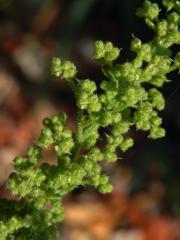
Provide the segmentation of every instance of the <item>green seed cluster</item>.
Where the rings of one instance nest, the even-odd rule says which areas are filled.
[[[134,145],[134,139],[128,133],[133,126],[138,130],[147,131],[149,138],[155,139],[165,136],[165,131],[161,126],[162,120],[158,112],[163,110],[165,105],[164,98],[160,90],[164,83],[168,81],[168,73],[180,68],[180,53],[173,54],[170,47],[180,43],[180,5],[178,0],[161,0],[167,10],[167,18],[161,19],[160,9],[157,3],[146,2],[137,12],[139,16],[145,18],[145,22],[155,33],[154,39],[147,43],[142,43],[140,39],[133,37],[131,44],[131,50],[134,54],[134,59],[120,64],[114,62],[119,56],[120,50],[110,42],[97,41],[95,45],[94,58],[100,62],[104,77],[99,86],[91,79],[79,80],[75,79],[77,71],[75,65],[69,61],[63,61],[59,58],[54,58],[52,62],[51,71],[53,75],[66,80],[74,92],[78,109],[77,114],[77,131],[73,132],[67,129],[67,117],[65,113],[56,114],[50,118],[46,118],[42,121],[44,126],[35,145],[29,148],[25,157],[16,157],[14,161],[14,170],[8,181],[8,186],[12,194],[16,196],[18,200],[11,201],[0,199],[0,208],[4,210],[0,211],[0,240],[27,239],[39,240],[57,239],[57,233],[55,225],[63,220],[63,213],[62,200],[63,196],[79,186],[92,185],[101,193],[111,192],[113,188],[109,181],[109,177],[103,173],[100,161],[114,162],[118,160],[117,150],[126,151]],[[57,161],[54,165],[39,162],[46,150],[51,149],[56,153]],[[103,129],[104,135],[100,135]]]

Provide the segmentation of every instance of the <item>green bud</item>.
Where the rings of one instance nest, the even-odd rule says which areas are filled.
[[[94,147],[89,151],[88,158],[92,161],[99,161],[103,160],[103,155],[100,149],[96,147]]]
[[[75,77],[75,76],[77,72],[75,65],[72,62],[68,61],[61,61],[61,59],[59,58],[53,58],[52,62],[51,69],[52,74],[58,77],[62,76],[63,78],[67,80],[71,78]]]
[[[111,52],[113,49],[113,44],[110,42],[105,42],[104,45],[105,52]]]
[[[119,113],[113,112],[112,115],[112,119],[113,123],[119,123],[121,121],[122,117],[121,113]]]
[[[158,115],[154,115],[153,117],[152,115],[151,122],[152,126],[160,126],[162,122],[162,120]]]
[[[138,130],[139,129],[145,131],[149,130],[151,126],[150,122],[151,121],[147,120],[142,121],[144,120],[140,120],[136,122],[136,126]]]
[[[65,113],[58,113],[60,114],[54,114],[56,115],[52,116],[51,121],[51,123],[54,125],[64,125],[62,126],[66,125],[67,121],[67,117]]]
[[[93,170],[94,165],[93,162],[87,161],[85,161],[83,165],[84,169],[88,172],[94,171]]]
[[[131,51],[136,52],[140,50],[141,46],[141,44],[142,44],[140,39],[136,38],[133,38],[131,42]]]
[[[65,79],[69,79],[75,77],[75,76],[77,72],[75,65],[71,62],[69,61],[64,61],[62,65],[63,73],[62,72],[62,77]]]
[[[157,89],[153,88],[149,90],[149,95],[150,99],[152,102],[153,106],[159,110],[163,110],[165,105],[164,97],[163,96]]]
[[[40,136],[38,140],[38,144],[40,147],[44,147],[46,148],[50,146],[54,141],[53,139],[53,135],[51,129],[47,128],[45,128],[41,130],[41,132]]]
[[[96,41],[95,44],[94,57],[95,59],[99,59],[103,58],[105,53],[104,44],[102,41]]]
[[[160,11],[158,4],[154,3],[150,5],[152,6],[148,9],[147,13],[147,17],[152,20],[157,19]]]
[[[130,81],[134,81],[135,79],[135,73],[136,69],[134,69],[132,63],[128,62],[127,62],[121,65],[121,72],[122,76]]]
[[[19,177],[17,173],[16,172],[12,172],[9,177],[8,186],[10,187],[11,184],[12,188],[14,187],[15,188],[19,181]]]
[[[41,148],[37,146],[33,147],[30,147],[27,152],[28,157],[29,157],[33,158],[37,160],[41,158]]]
[[[120,145],[121,142],[122,144],[123,139],[122,135],[114,135],[112,136],[108,136],[107,141],[110,145],[111,146],[112,145],[116,147],[116,146]],[[109,144],[107,147],[108,147],[108,150],[113,151],[116,149],[114,147],[113,150],[110,150],[109,148]]]
[[[61,61],[60,58],[54,57],[52,60],[51,69],[51,73],[56,76],[59,77],[61,75],[62,71]]]
[[[170,67],[172,60],[170,58],[166,57],[161,57],[158,65],[159,69],[159,72],[168,73],[170,69]]]
[[[160,127],[153,127],[150,132],[150,133],[149,137],[153,139],[161,138],[165,136],[165,132],[166,133],[164,129]]]
[[[98,137],[100,135],[96,132],[92,132],[87,138],[84,143],[85,148],[89,148],[95,145]]]
[[[65,130],[62,132],[62,136],[64,140],[68,140],[68,139],[72,138],[72,131],[67,129],[68,130]]]
[[[89,98],[88,100],[89,94],[87,92],[83,92],[78,95],[77,96],[77,104],[79,108],[83,110],[83,109],[87,109],[88,104],[89,102]]]
[[[119,57],[120,51],[121,50],[117,48],[113,48],[111,51],[107,52],[106,52],[104,57],[107,62],[111,62],[115,60]]]
[[[120,53],[120,49],[117,48],[113,46],[114,45],[110,42],[108,42],[96,41],[95,45],[94,58],[97,59],[104,60],[104,62],[109,63],[107,62],[111,62],[118,58],[118,57]]]
[[[174,66],[178,69],[180,70],[180,52],[178,52],[175,57],[174,62]]]
[[[105,111],[107,112],[103,112],[100,118],[100,122],[103,126],[107,126],[111,124],[113,120],[112,117],[112,112],[110,111]]]
[[[58,145],[55,145],[55,150],[58,156],[62,156],[64,154],[70,153],[71,149],[73,148],[74,144],[73,140],[70,138],[66,138],[68,139],[63,140],[60,142],[59,143],[57,142]]]
[[[98,191],[103,194],[109,193],[113,191],[113,186],[109,183],[99,186]]]
[[[113,135],[116,136],[120,136],[118,135],[122,134],[126,133],[129,129],[129,125],[130,125],[128,121],[121,121],[118,123],[113,125]]]
[[[171,12],[168,16],[169,23],[170,22],[172,22],[178,25],[180,24],[180,15],[179,14],[175,12]]]
[[[140,49],[138,53],[138,54],[144,61],[149,62],[151,61],[152,55],[152,50],[150,44],[142,44]]]
[[[89,112],[99,112],[101,108],[101,104],[99,100],[98,95],[95,94],[93,95],[89,98],[88,109]]]
[[[143,7],[137,10],[137,14],[139,17],[143,17],[147,18],[151,20],[157,19],[160,11],[158,4],[154,3],[149,2],[151,1],[146,0],[143,5]]]
[[[168,24],[166,20],[164,20],[157,23],[157,32],[159,36],[163,36],[166,35],[168,28]]]
[[[117,156],[115,152],[110,152],[108,148],[107,148],[105,152],[104,153],[104,160],[108,162],[116,162],[117,160]]]
[[[15,158],[14,161],[16,166],[20,165],[26,161],[26,159],[22,157],[19,157],[19,156]]]
[[[161,75],[157,76],[159,75],[155,76],[151,79],[150,83],[154,85],[154,86],[161,87],[162,87],[164,83],[168,81],[166,77],[167,76],[162,75],[161,77]]]
[[[175,0],[163,0],[162,2],[165,7],[167,7],[168,12],[170,10],[175,6],[176,2]]]
[[[124,139],[122,143],[120,145],[121,150],[124,152],[125,151],[134,145],[134,142],[132,138],[128,138]]]
[[[80,82],[80,86],[81,90],[85,92],[89,95],[93,94],[96,90],[97,86],[96,88],[96,83],[94,81],[87,79],[84,80]]]
[[[88,179],[88,184],[92,185],[96,187],[99,186],[100,179],[100,175],[93,175],[93,177],[92,175],[90,179]]]
[[[104,185],[108,183],[109,181],[109,176],[102,174],[100,177],[99,181],[100,185]]]
[[[91,171],[92,175],[96,175],[100,174],[101,170],[101,168],[99,164],[98,163],[94,163],[92,169],[92,173]]]

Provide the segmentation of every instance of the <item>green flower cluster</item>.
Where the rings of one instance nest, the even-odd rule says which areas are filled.
[[[180,2],[177,0],[163,0],[163,6],[164,4],[165,8],[166,6],[168,11],[174,8],[175,9],[179,12],[180,10]]]
[[[137,13],[139,17],[144,17],[146,22],[148,25],[150,27],[156,32],[157,36],[155,39],[157,45],[161,48],[168,48],[174,44],[179,44],[180,42],[180,34],[179,30],[180,18],[179,12],[180,14],[180,2],[176,0],[163,0],[163,4],[167,7],[168,11],[171,10],[168,14],[166,19],[162,19],[158,18],[160,10],[159,7],[157,3],[151,3],[150,1],[146,0],[142,8],[138,9]],[[167,55],[169,55],[169,51],[167,51]]]
[[[95,45],[94,58],[97,59],[98,59],[105,63],[109,63],[113,61],[118,58],[120,53],[120,48],[119,50],[116,46],[115,48],[111,42],[105,42],[105,43],[102,41],[96,41]]]
[[[180,43],[180,5],[178,0],[163,0],[162,2],[167,9],[167,18],[163,19],[159,17],[160,9],[157,3],[152,3],[146,0],[142,8],[138,10],[137,14],[144,18],[149,27],[155,31],[155,37],[148,43],[142,43],[140,39],[133,37],[131,44],[131,50],[134,54],[134,59],[120,64],[114,62],[119,56],[120,50],[110,42],[97,41],[95,45],[94,58],[102,64],[102,71],[104,78],[98,87],[94,81],[89,79],[79,80],[75,79],[77,71],[75,65],[69,61],[63,61],[59,58],[53,58],[51,69],[52,74],[66,80],[74,92],[78,109],[77,114],[77,131],[73,132],[67,129],[67,117],[65,113],[56,114],[50,118],[46,118],[42,121],[44,126],[35,145],[29,148],[25,157],[16,157],[14,161],[14,172],[9,176],[8,186],[12,194],[16,196],[18,200],[9,201],[0,199],[0,208],[5,210],[0,212],[0,240],[27,239],[40,240],[57,239],[57,233],[55,225],[63,220],[63,214],[62,199],[64,195],[81,185],[92,185],[101,193],[111,192],[113,188],[109,181],[109,177],[103,173],[100,161],[115,162],[118,158],[117,150],[126,151],[135,144],[133,138],[128,133],[133,125],[137,130],[147,131],[150,138],[155,139],[165,136],[165,131],[161,126],[162,120],[158,113],[164,109],[165,103],[163,95],[158,88],[162,87],[164,83],[168,81],[168,73],[180,68],[180,53],[173,55],[170,47]],[[44,149],[51,149],[56,153],[57,161],[55,165],[39,162],[43,155]],[[104,136],[103,144],[99,144]],[[103,137],[99,134],[104,131]]]
[[[97,88],[95,82],[88,79],[79,82],[78,87],[79,91],[77,91],[77,104],[79,108],[83,110],[85,109],[90,112],[99,112],[101,108],[101,105],[97,94],[95,94],[96,88]]]
[[[68,79],[72,78],[76,75],[77,71],[75,66],[72,62],[68,61],[62,61],[60,58],[54,57],[52,61],[51,70],[52,74],[58,77],[61,77],[67,80]]]

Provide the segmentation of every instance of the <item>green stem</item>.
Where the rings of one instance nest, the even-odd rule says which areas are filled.
[[[75,145],[72,150],[72,160],[73,162],[76,158],[81,147],[81,144],[78,142],[76,142]]]
[[[75,160],[79,150],[81,147],[82,143],[80,143],[78,138],[79,134],[79,133],[81,130],[81,123],[83,115],[82,111],[78,109],[77,114],[77,121],[78,125],[77,127],[77,131],[75,135],[75,145],[72,150],[72,160]]]

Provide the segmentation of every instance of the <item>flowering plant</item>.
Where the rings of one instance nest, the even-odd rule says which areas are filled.
[[[140,39],[133,37],[131,44],[131,50],[135,54],[133,60],[119,64],[114,62],[120,56],[120,50],[110,42],[97,41],[95,44],[94,57],[101,65],[104,78],[98,87],[94,80],[86,79],[80,80],[76,78],[77,72],[75,65],[69,61],[64,61],[57,57],[53,58],[51,68],[52,74],[66,81],[74,93],[77,106],[77,129],[75,133],[67,129],[67,117],[65,113],[59,113],[51,117],[47,117],[43,121],[44,126],[35,145],[29,148],[25,157],[16,157],[14,161],[14,172],[10,175],[7,185],[12,195],[18,195],[20,200],[14,200],[0,199],[0,240],[21,239],[45,240],[57,238],[56,224],[63,220],[63,214],[62,199],[64,195],[81,185],[92,185],[101,193],[110,193],[113,189],[108,176],[103,171],[99,161],[114,162],[118,159],[117,151],[118,147],[124,152],[134,145],[134,139],[125,135],[133,126],[138,130],[149,131],[149,138],[155,139],[165,137],[165,130],[161,127],[162,119],[157,113],[164,109],[165,101],[160,89],[168,79],[167,74],[180,68],[180,53],[173,53],[170,47],[180,43],[180,2],[176,0],[161,0],[167,11],[166,19],[160,16],[160,9],[157,3],[152,3],[146,0],[143,6],[137,11],[137,15],[144,18],[146,23],[155,33],[154,37],[150,42],[142,43]],[[39,163],[43,149],[54,148],[57,156],[57,164],[52,166],[47,163]],[[101,140],[99,131],[101,128],[105,132],[104,147],[98,147]]]

